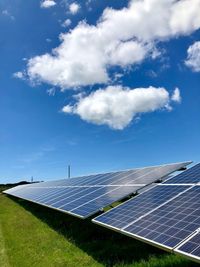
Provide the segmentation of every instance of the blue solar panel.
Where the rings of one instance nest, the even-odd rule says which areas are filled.
[[[158,185],[135,197],[115,208],[93,219],[94,222],[105,226],[109,228],[114,228],[119,230],[125,227],[129,224],[133,222],[167,201],[185,190],[189,188],[189,186],[180,186],[162,185]]]
[[[168,184],[190,184],[195,183],[193,184],[200,182],[200,163],[194,166],[195,167],[190,168],[187,170],[176,176],[171,178],[163,183]]]
[[[164,248],[172,249],[196,230],[200,227],[200,186],[194,186],[187,191],[181,194],[177,197],[153,211],[137,221],[125,228],[122,232],[143,240],[162,246]]]
[[[33,187],[46,187],[67,186],[94,186],[101,185],[99,186],[110,185],[121,185],[128,184],[132,185],[137,184],[147,184],[151,183],[168,175],[171,173],[184,167],[192,162],[185,162],[181,163],[168,164],[157,166],[142,168],[135,169],[126,171],[115,172],[85,176],[68,179],[59,180],[40,183],[36,183],[31,185]]]
[[[182,243],[181,244],[175,251],[176,252],[180,254],[185,255],[193,259],[196,259],[199,263],[200,261],[200,232],[198,231],[199,232],[195,232],[192,236]]]
[[[191,162],[183,162],[185,163],[180,163],[157,166],[117,172],[111,173],[98,174],[89,176],[86,176],[70,179],[46,182],[19,187],[5,191],[5,193],[43,205],[53,208],[55,208],[82,218],[86,218],[104,207],[127,196],[148,184],[149,184],[183,167],[187,166]]]
[[[81,204],[80,206],[75,208],[72,210],[70,211],[84,217],[87,216],[88,212],[91,214],[94,214],[96,210],[100,210],[99,209],[109,205],[114,202],[122,199],[124,195],[128,195],[132,193],[132,192],[136,192],[140,187],[132,186],[122,186],[113,190],[111,193],[109,192],[94,199],[87,200],[89,201],[85,204],[84,198],[82,199]]]

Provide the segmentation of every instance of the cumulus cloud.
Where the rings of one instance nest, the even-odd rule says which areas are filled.
[[[81,97],[75,105],[67,105],[63,107],[62,111],[67,114],[75,114],[80,116],[84,120],[91,123],[99,125],[107,125],[111,128],[120,130],[125,128],[131,121],[139,115],[143,113],[152,112],[161,109],[165,109],[169,110],[171,100],[170,96],[168,92],[165,88],[157,88],[153,87],[132,89],[127,87],[123,88],[122,86],[109,86],[105,89],[100,89],[96,91],[85,97]],[[178,94],[178,89],[175,89],[173,96]]]
[[[52,7],[56,5],[56,2],[53,0],[43,0],[40,4],[41,7],[44,8],[48,8]]]
[[[69,6],[69,10],[71,14],[76,15],[74,14],[78,13],[79,9],[80,9],[80,5],[74,2],[75,3],[70,4]]]
[[[156,43],[175,37],[183,35],[187,35],[200,28],[200,0],[136,0],[131,0],[128,6],[118,10],[111,8],[106,8],[96,25],[90,25],[85,22],[81,22],[72,30],[66,33],[60,35],[61,44],[50,53],[34,57],[29,60],[27,68],[27,74],[30,79],[48,83],[55,86],[59,86],[63,90],[74,87],[98,84],[108,83],[110,79],[109,72],[109,67],[118,65],[123,68],[134,64],[138,64],[148,57],[153,59],[160,54],[156,47]]]
[[[187,52],[188,56],[187,54],[187,61],[186,59],[185,64],[189,67],[194,71],[196,72],[200,72],[200,41],[198,41],[196,42],[188,48]]]

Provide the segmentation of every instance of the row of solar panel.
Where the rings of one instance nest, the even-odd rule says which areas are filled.
[[[131,194],[137,192],[137,190],[177,170],[186,166],[190,162],[186,162],[182,163],[178,163],[132,170],[95,175],[65,180],[54,181],[52,182],[46,182],[18,187],[6,191],[6,193],[43,205],[63,211],[74,215],[83,218],[90,216],[106,206],[111,204],[116,201],[118,201]]]
[[[194,233],[200,226],[200,186],[196,185],[200,180],[200,163],[192,168],[174,177],[169,179],[162,184],[157,185],[143,193],[133,198],[108,212],[101,215],[93,220],[96,223],[119,231],[124,234],[134,237],[170,250],[174,249],[178,246],[177,253],[189,254],[196,259],[200,260],[199,248],[196,243],[192,240],[188,246],[186,241],[182,248],[180,244]],[[100,209],[142,188],[146,185],[165,176],[173,171],[177,170],[187,165],[188,163],[177,164],[140,169],[123,172],[104,174],[104,180],[102,175],[91,176],[73,179],[66,181],[60,181],[24,186],[12,189],[6,191],[6,193],[44,205],[64,211],[83,218],[87,217],[96,212]],[[196,247],[189,248],[195,243]]]
[[[78,187],[70,188],[72,187],[64,188],[40,188],[28,187],[22,188],[12,194],[16,197],[28,200],[32,202],[52,208],[57,209],[64,212],[69,213],[82,218],[85,218],[95,213],[100,209],[112,203],[121,199],[125,196],[130,194],[136,191],[141,186],[114,186],[110,187],[100,186],[95,187]]]
[[[177,253],[185,255],[200,262],[200,234],[195,234],[193,238],[188,240],[188,238],[200,228],[200,185],[193,186],[167,185],[159,185],[140,195],[102,215],[93,219],[93,222],[109,228],[117,230],[121,233],[168,250],[175,250]],[[178,249],[175,248],[179,245]],[[184,244],[182,242],[186,240]]]
[[[72,179],[68,179],[38,183],[32,184],[31,186],[35,187],[39,187],[72,186],[80,186],[78,187],[87,186],[91,186],[124,185],[147,184],[151,183],[164,177],[174,172],[175,171],[185,167],[192,162],[184,162],[182,163],[177,163],[157,166],[142,168],[134,169],[126,171],[115,172],[99,174],[86,176],[78,177]]]
[[[94,222],[108,228],[114,229],[126,235],[136,238],[163,248],[169,250],[175,250],[177,253],[185,255],[200,262],[200,235],[198,229],[200,229],[200,163],[192,168],[173,178],[168,180],[167,182],[156,186],[122,204],[115,208],[93,219]],[[184,180],[182,185],[178,185],[182,182],[181,177],[183,174]],[[183,185],[187,179],[188,185]]]

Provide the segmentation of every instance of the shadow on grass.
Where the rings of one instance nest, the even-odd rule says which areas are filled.
[[[50,227],[62,235],[69,241],[91,256],[97,261],[105,266],[109,267],[122,264],[122,265],[133,264],[137,262],[148,260],[152,256],[159,258],[167,255],[167,253],[161,250],[115,232],[96,225],[91,222],[91,219],[83,220],[76,218],[52,209],[48,208],[23,200],[9,196],[9,198],[13,200],[42,221],[46,223]],[[199,266],[195,264],[190,265],[187,260],[172,265],[168,263],[166,263],[165,267],[178,267]],[[144,266],[149,266],[148,264]]]

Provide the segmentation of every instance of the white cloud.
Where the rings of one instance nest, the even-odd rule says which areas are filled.
[[[79,115],[82,119],[88,122],[99,125],[107,125],[111,128],[120,130],[125,128],[132,120],[142,113],[152,112],[161,109],[170,109],[170,105],[171,99],[168,92],[165,88],[157,88],[153,87],[132,89],[128,88],[124,88],[121,86],[109,86],[105,89],[100,89],[96,91],[85,97],[80,98],[75,105],[67,105],[63,107],[62,111],[69,114],[70,113]],[[174,94],[177,94],[177,88],[176,90]]]
[[[179,88],[175,88],[175,89],[171,98],[172,101],[179,103],[181,102],[181,96]]]
[[[62,27],[69,27],[71,24],[71,20],[69,19],[67,19],[62,23]]]
[[[53,0],[43,0],[40,4],[41,7],[44,8],[48,8],[52,7],[56,5],[56,2]]]
[[[29,60],[27,68],[27,72],[30,79],[48,83],[59,87],[63,90],[74,87],[97,84],[108,83],[110,79],[109,72],[109,67],[117,65],[124,67],[142,62],[147,57],[154,58],[159,55],[159,51],[155,47],[155,43],[171,38],[189,34],[194,31],[200,28],[200,0],[136,0],[132,0],[127,7],[117,10],[110,8],[105,9],[101,17],[96,25],[89,25],[85,22],[81,22],[71,31],[60,35],[61,44],[50,53],[34,57]]]
[[[111,49],[109,57],[110,57],[109,62],[112,65],[127,66],[127,65],[135,63],[140,62],[143,60],[146,55],[147,51],[150,50],[146,45],[146,47],[141,45],[140,43],[133,41],[128,41],[124,43],[122,43],[122,42],[117,45],[116,45],[115,49]]]
[[[79,9],[80,9],[80,5],[74,2],[75,3],[73,3],[69,5],[69,9],[70,13],[74,15],[74,14],[78,13]]]
[[[189,67],[194,71],[196,72],[200,72],[200,41],[199,41],[197,42],[196,42],[188,48],[187,53],[188,54],[187,59],[185,62],[185,64]]]

